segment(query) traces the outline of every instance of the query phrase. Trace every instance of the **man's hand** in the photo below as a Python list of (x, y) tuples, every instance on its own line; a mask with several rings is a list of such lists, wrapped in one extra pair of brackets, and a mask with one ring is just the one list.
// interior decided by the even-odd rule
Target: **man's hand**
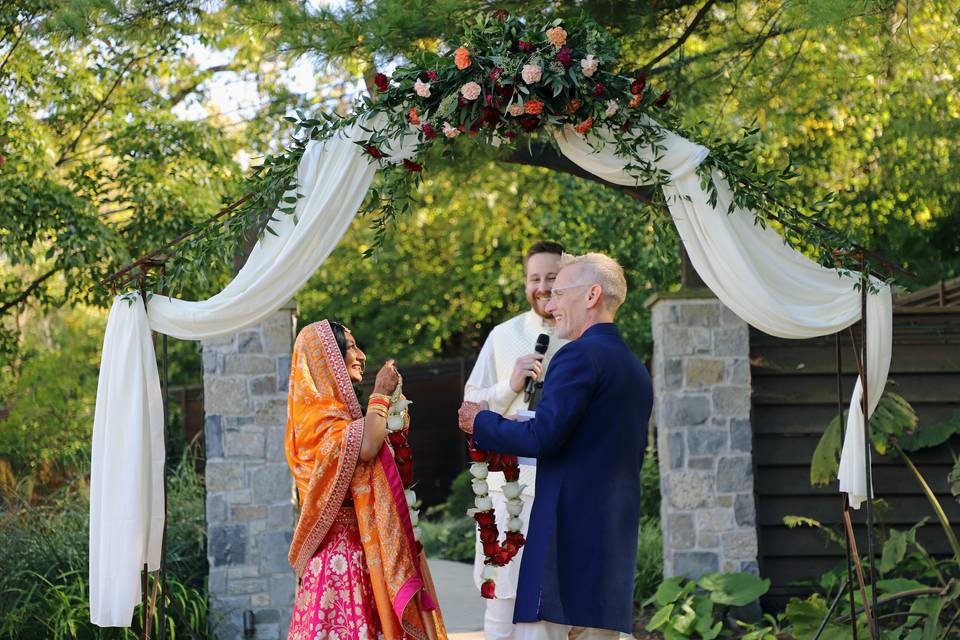
[(464, 401), (458, 412), (458, 418), (459, 428), (467, 434), (473, 434), (473, 424), (476, 416), (480, 411), (488, 410), (488, 405), (486, 402), (474, 403), (475, 402)]
[(515, 366), (510, 379), (510, 387), (516, 393), (520, 393), (523, 389), (527, 378), (538, 379), (543, 370), (543, 354), (533, 353), (528, 355), (522, 356), (516, 360)]

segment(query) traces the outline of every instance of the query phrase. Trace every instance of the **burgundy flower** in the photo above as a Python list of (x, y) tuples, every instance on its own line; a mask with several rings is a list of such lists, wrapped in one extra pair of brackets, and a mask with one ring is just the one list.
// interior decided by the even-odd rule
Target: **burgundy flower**
[(496, 542), (499, 535), (498, 529), (494, 526), (492, 527), (480, 527), (479, 532), (479, 536), (482, 543), (487, 543)]
[(493, 18), (502, 23), (508, 18), (509, 12), (504, 9), (499, 9), (494, 11), (492, 15)]
[(426, 70), (426, 75), (429, 80), (432, 81), (436, 80), (438, 76), (437, 72), (432, 70), (428, 70), (427, 72)]
[(500, 544), (496, 541), (482, 543), (483, 551), (484, 555), (489, 556), (493, 556), (500, 551)]
[(634, 95), (640, 95), (644, 90), (647, 78), (646, 74), (640, 74), (631, 84), (631, 93)]
[(518, 43), (518, 48), (522, 51), (526, 52), (531, 51), (534, 47), (532, 43), (521, 40)]
[(379, 159), (384, 157), (383, 153), (373, 145), (366, 145), (364, 148), (366, 152), (374, 158)]
[(522, 547), (525, 543), (525, 538), (520, 531), (507, 531), (506, 536), (505, 542), (508, 541), (513, 545), (517, 547)]
[(508, 97), (512, 95), (514, 90), (512, 85), (498, 85), (495, 87), (495, 91), (498, 95)]
[(529, 132), (537, 129), (540, 125), (540, 118), (536, 116), (528, 115), (518, 117), (517, 121), (524, 130)]
[(391, 445), (395, 447), (406, 445), (407, 439), (406, 435), (401, 432), (391, 432), (388, 436)]
[(491, 107), (485, 107), (481, 114), (479, 122), (481, 125), (485, 125), (491, 127), (495, 126), (500, 121), (500, 115), (498, 111)]
[(489, 511), (474, 512), (474, 518), (480, 528), (484, 527), (495, 526), (495, 513), (491, 510)]
[(409, 171), (419, 173), (422, 171), (422, 165), (418, 164), (408, 159), (404, 159), (403, 162), (404, 167)]
[(461, 93), (457, 92), (457, 103), (458, 107), (462, 107), (466, 104), (466, 100)]
[(472, 461), (479, 462), (485, 462), (487, 459), (487, 454), (485, 451), (473, 449), (470, 449), (470, 456)]
[(505, 480), (509, 482), (516, 481), (519, 479), (519, 473), (520, 471), (518, 466), (504, 466), (503, 472)]
[(661, 107), (665, 106), (667, 102), (671, 96), (671, 92), (669, 90), (665, 90), (654, 102), (654, 106)]
[(501, 548), (499, 552), (493, 556), (493, 561), (495, 565), (500, 566), (504, 566), (509, 563), (513, 556), (508, 550)]
[(422, 129), (424, 136), (428, 139), (435, 139), (437, 135), (432, 125), (426, 123), (422, 125)]
[(382, 73), (377, 73), (375, 76), (374, 81), (377, 88), (380, 92), (384, 93), (388, 91), (389, 85), (388, 79), (386, 75)]
[(602, 83), (599, 82), (595, 84), (593, 95), (596, 97), (602, 97), (604, 93), (605, 87)]
[(495, 67), (490, 73), (489, 76), (491, 80), (496, 81), (502, 73), (503, 69), (499, 67)]
[(510, 130), (506, 130), (508, 131), (504, 131), (502, 135), (508, 140), (512, 140), (516, 135), (515, 131)]
[(495, 582), (492, 580), (487, 580), (482, 583), (481, 588), (481, 594), (483, 598), (490, 599), (495, 599)]
[(564, 47), (557, 52), (556, 57), (557, 61), (561, 63), (565, 68), (571, 64), (572, 56), (572, 49)]

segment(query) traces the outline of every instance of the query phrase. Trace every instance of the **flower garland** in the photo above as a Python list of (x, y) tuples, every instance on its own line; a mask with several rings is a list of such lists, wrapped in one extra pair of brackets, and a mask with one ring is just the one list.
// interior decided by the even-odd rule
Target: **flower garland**
[[(468, 510), (467, 514), (473, 517), (477, 523), (479, 536), (483, 549), (485, 567), (482, 574), (481, 596), (490, 599), (495, 598), (495, 583), (496, 567), (506, 566), (516, 555), (524, 545), (525, 539), (522, 533), (523, 523), (521, 516), (524, 504), (521, 497), (523, 486), (518, 483), (519, 475), (519, 463), (517, 457), (478, 450), (473, 445), (471, 437), (470, 447), (472, 486), (475, 497), (475, 509)], [(502, 489), (507, 501), (507, 510), (509, 515), (504, 542), (499, 543), (499, 530), (486, 479), (490, 471), (502, 471), (506, 481)]]
[(422, 553), (421, 529), (418, 525), (419, 519), (419, 501), (412, 487), (414, 483), (413, 467), (414, 463), (408, 440), (408, 431), (406, 427), (409, 423), (408, 406), (413, 403), (402, 395), (402, 376), (390, 398), (391, 402), (387, 417), (387, 440), (391, 448), (404, 490), (404, 494), (413, 531), (417, 553)]

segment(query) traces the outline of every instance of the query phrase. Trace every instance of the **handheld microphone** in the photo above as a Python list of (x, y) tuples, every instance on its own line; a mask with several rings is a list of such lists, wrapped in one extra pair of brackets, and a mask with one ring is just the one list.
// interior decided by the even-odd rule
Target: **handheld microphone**
[[(532, 378), (527, 378), (524, 389), (524, 402), (530, 404), (533, 399), (537, 389), (538, 383), (535, 378), (531, 377)], [(534, 350), (537, 354), (545, 354), (549, 344), (549, 335), (543, 333), (538, 336)]]

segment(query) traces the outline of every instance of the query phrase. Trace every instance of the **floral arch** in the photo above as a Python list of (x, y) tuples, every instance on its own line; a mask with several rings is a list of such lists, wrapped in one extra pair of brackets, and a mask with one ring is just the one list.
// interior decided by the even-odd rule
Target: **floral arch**
[[(463, 45), (442, 55), (427, 52), (391, 73), (375, 75), (376, 95), (363, 98), (349, 117), (321, 114), (289, 118), (297, 130), (291, 149), (267, 159), (250, 180), (251, 194), (229, 208), (235, 215), (220, 225), (209, 225), (194, 241), (222, 232), (222, 224), (246, 228), (265, 211), (273, 211), (261, 239), (234, 280), (212, 298), (194, 302), (133, 292), (118, 297), (111, 310), (104, 341), (94, 426), (91, 489), (91, 618), (102, 626), (128, 626), (138, 597), (140, 567), (159, 568), (163, 507), (163, 414), (152, 332), (193, 340), (234, 332), (265, 317), (292, 296), (331, 253), (359, 211), (372, 215), (381, 242), (391, 222), (409, 208), (411, 193), (433, 152), (476, 141), (511, 147), (536, 136), (547, 140), (575, 165), (606, 182), (627, 187), (649, 185), (670, 216), (696, 271), (721, 301), (750, 325), (778, 337), (805, 338), (835, 333), (867, 315), (866, 370), (871, 413), (885, 385), (891, 355), (892, 303), (887, 284), (854, 268), (840, 235), (814, 225), (805, 213), (776, 199), (773, 187), (790, 172), (763, 173), (750, 162), (747, 143), (710, 141), (683, 127), (667, 91), (655, 89), (642, 72), (624, 73), (616, 40), (592, 22), (516, 18), (499, 12), (479, 17), (467, 31)], [(871, 495), (866, 469), (862, 383), (859, 379), (851, 400), (839, 474), (840, 488), (855, 509)], [(794, 250), (787, 241), (814, 247), (819, 263)], [(176, 278), (176, 262), (167, 265), (166, 277)], [(371, 189), (376, 172), (383, 174), (379, 185)]]

